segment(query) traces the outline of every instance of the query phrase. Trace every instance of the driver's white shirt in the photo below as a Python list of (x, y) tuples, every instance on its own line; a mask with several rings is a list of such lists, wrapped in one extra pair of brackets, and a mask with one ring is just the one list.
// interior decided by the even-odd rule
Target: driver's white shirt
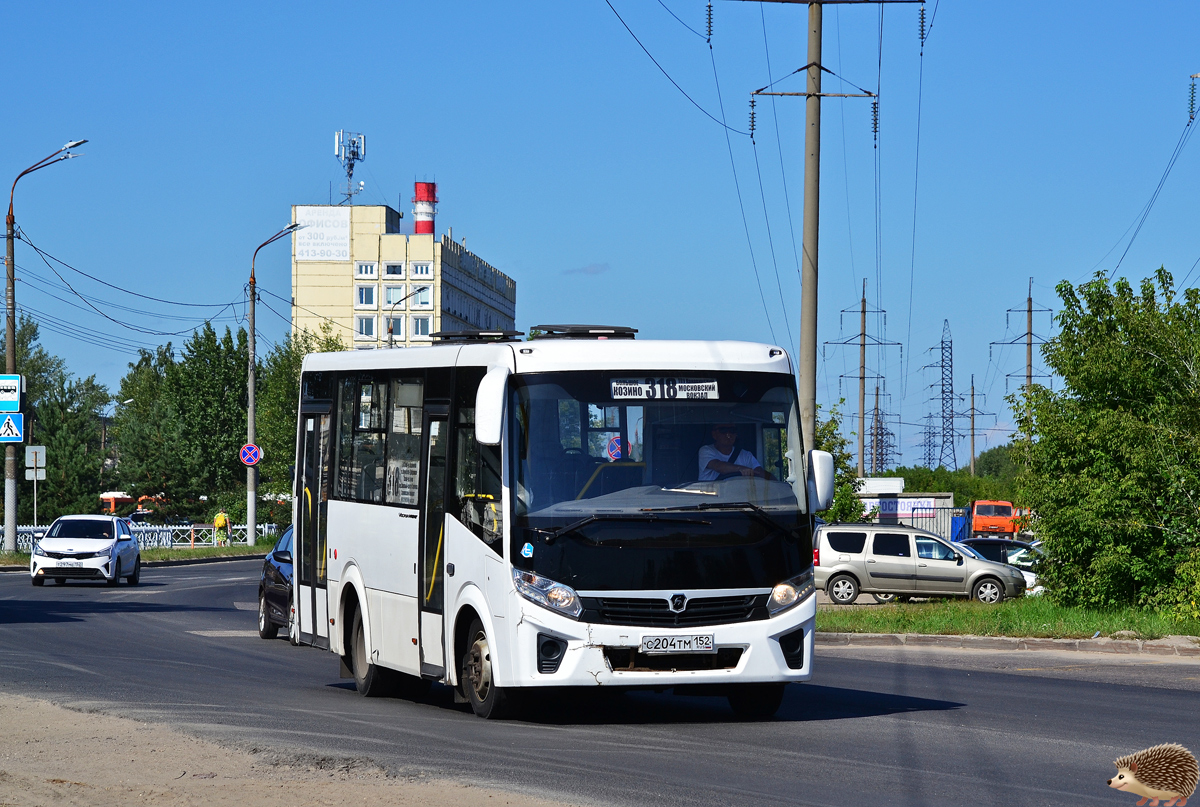
[[(699, 448), (699, 481), (716, 481), (721, 474), (707, 467), (714, 460), (727, 463), (733, 451), (727, 454), (720, 453), (712, 443)], [(735, 465), (750, 468), (758, 468), (762, 466), (750, 451), (743, 449), (736, 459)]]

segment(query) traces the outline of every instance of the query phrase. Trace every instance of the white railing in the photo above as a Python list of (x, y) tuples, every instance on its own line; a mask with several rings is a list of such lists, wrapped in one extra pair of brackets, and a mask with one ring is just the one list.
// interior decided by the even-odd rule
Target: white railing
[[(210, 525), (158, 525), (134, 524), (131, 530), (141, 549), (154, 548), (210, 547), (217, 546), (217, 530)], [(17, 549), (22, 552), (30, 552), (35, 535), (45, 533), (49, 526), (22, 525), (18, 527)], [(277, 524), (258, 524), (256, 545), (264, 546), (264, 552), (277, 538)], [(231, 525), (228, 543), (234, 545), (247, 545), (247, 525)]]

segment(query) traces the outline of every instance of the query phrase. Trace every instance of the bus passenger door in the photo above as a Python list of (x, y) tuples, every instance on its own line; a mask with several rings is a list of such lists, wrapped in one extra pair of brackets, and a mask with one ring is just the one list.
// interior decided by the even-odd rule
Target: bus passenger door
[(329, 444), (330, 414), (302, 414), (301, 460), (297, 469), (298, 520), (294, 534), (294, 602), (300, 644), (329, 648), (329, 633), (326, 585), (327, 562), (326, 533), (328, 498), (325, 469)]
[(445, 653), (443, 633), (443, 608), (447, 458), (450, 435), (448, 421), (448, 407), (427, 404), (424, 411), (423, 433), (425, 444), (423, 448), (427, 460), (423, 465), (424, 478), (423, 482), (424, 496), (421, 511), (420, 569), (418, 599), (420, 607), (420, 659), (422, 676), (441, 679), (445, 673)]

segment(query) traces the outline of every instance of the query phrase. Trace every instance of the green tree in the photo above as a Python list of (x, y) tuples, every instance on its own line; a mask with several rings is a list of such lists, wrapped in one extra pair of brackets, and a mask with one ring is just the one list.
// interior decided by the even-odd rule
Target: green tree
[(857, 467), (853, 456), (848, 449), (849, 441), (841, 432), (841, 417), (840, 406), (844, 404), (843, 399), (830, 410), (828, 418), (821, 420), (819, 406), (817, 412), (814, 448), (828, 452), (833, 455), (835, 468), (835, 493), (833, 505), (821, 515), (826, 521), (848, 523), (861, 521), (865, 514), (865, 508), (857, 495), (858, 486)]
[(1036, 385), (1026, 396), (1010, 396), (1021, 432), (1033, 438), (1016, 442), (1017, 462), (1028, 467), (1018, 478), (1021, 499), (1037, 513), (1032, 527), (1045, 542), (1050, 556), (1041, 576), (1058, 602), (1098, 607), (1125, 604), (1156, 605), (1184, 616), (1186, 604), (1200, 599), (1198, 508), (1200, 487), (1200, 292), (1192, 288), (1176, 296), (1170, 274), (1161, 269), (1136, 292), (1124, 278), (1111, 284), (1103, 274), (1077, 287), (1063, 281), (1057, 289), (1064, 306), (1056, 318), (1062, 332), (1042, 347), (1047, 365), (1064, 380), (1058, 392)]
[(334, 352), (348, 349), (340, 336), (333, 333), (331, 325), (325, 322), (317, 335), (305, 329), (297, 333), (288, 333), (283, 340), (272, 347), (263, 361), (258, 376), (256, 427), (256, 438), (263, 451), (263, 459), (260, 465), (261, 491), (278, 494), (290, 493), (292, 485), (290, 469), (295, 460), (300, 375), (304, 356), (314, 352)]
[(991, 448), (979, 454), (975, 463), (976, 475), (1014, 484), (1021, 468), (1013, 459), (1013, 447), (1011, 443)]

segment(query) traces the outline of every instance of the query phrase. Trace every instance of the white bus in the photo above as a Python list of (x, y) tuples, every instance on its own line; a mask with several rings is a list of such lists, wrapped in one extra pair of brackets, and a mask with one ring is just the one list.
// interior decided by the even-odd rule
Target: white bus
[(509, 712), (523, 689), (554, 686), (639, 687), (725, 694), (736, 713), (753, 718), (775, 713), (787, 683), (811, 678), (815, 602), (812, 565), (813, 512), (829, 506), (833, 491), (833, 458), (825, 452), (802, 453), (795, 383), (789, 358), (781, 347), (741, 342), (634, 341), (632, 329), (543, 325), (544, 336), (519, 342), (513, 334), (447, 334), (430, 348), (311, 354), (303, 362), (296, 461), (294, 603), (298, 641), (334, 651), (365, 696), (430, 681), (445, 682), (483, 718)]

